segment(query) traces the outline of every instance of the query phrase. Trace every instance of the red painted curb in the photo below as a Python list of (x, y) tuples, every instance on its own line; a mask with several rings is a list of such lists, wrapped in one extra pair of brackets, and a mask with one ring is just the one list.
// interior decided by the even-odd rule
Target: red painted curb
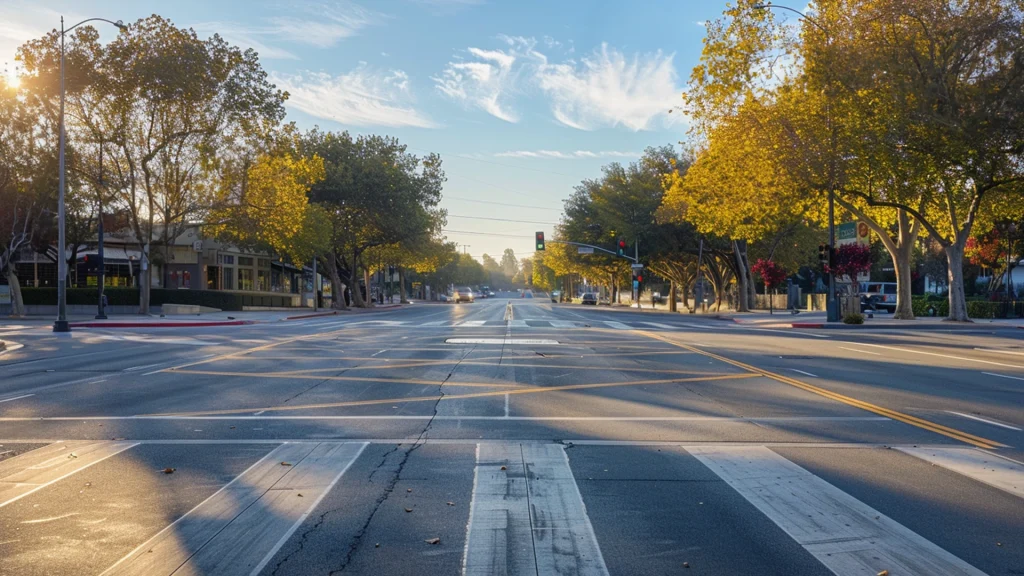
[(68, 325), (73, 328), (165, 328), (188, 327), (236, 326), (253, 324), (253, 321), (234, 320), (236, 321), (183, 322), (114, 322), (110, 323), (96, 322), (74, 323)]
[(811, 329), (818, 328), (823, 328), (825, 327), (824, 323), (792, 323), (791, 326), (793, 328), (807, 328)]
[(338, 311), (332, 311), (330, 312), (316, 313), (286, 317), (285, 320), (290, 320), (305, 319), (310, 318), (321, 317), (333, 315), (337, 315)]

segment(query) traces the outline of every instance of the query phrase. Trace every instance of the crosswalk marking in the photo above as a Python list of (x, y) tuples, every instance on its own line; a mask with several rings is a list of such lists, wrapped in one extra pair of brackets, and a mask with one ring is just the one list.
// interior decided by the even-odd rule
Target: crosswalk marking
[(226, 576), (259, 573), (365, 448), (366, 443), (314, 443), (300, 442), (282, 444), (210, 497), (105, 571), (102, 575), (168, 575), (180, 571), (185, 574), (216, 574)]
[(485, 325), (486, 321), (480, 320), (473, 320), (471, 321), (465, 321), (456, 323), (455, 326), (466, 327), (479, 327)]
[(552, 327), (559, 328), (574, 328), (578, 325), (576, 322), (568, 321), (560, 321), (552, 320), (548, 322)]
[(75, 441), (56, 443), (0, 462), (0, 507), (5, 506), (132, 447), (138, 444), (133, 442), (113, 441)]
[(985, 576), (982, 572), (912, 531), (765, 447), (687, 447), (688, 451), (720, 477), (835, 574), (877, 574), (886, 569), (891, 574), (928, 574)]
[(897, 447), (898, 450), (926, 461), (1024, 498), (1024, 465), (975, 448), (963, 448), (957, 447), (939, 448)]
[(608, 573), (563, 446), (554, 444), (478, 443), (470, 514), (463, 560), (463, 574), (467, 576), (499, 574), (515, 575), (570, 574), (604, 576)]
[(620, 322), (612, 321), (604, 321), (604, 324), (610, 327), (615, 329), (626, 330), (631, 330), (632, 328), (628, 325)]
[(435, 321), (427, 322), (420, 324), (420, 326), (427, 327), (438, 327), (445, 326), (449, 325), (449, 321), (445, 320), (440, 321)]
[(676, 329), (677, 327), (670, 325), (662, 323), (652, 322), (642, 322), (642, 323), (656, 328), (669, 329)]
[(508, 320), (507, 325), (511, 327), (521, 328), (525, 328), (530, 327), (525, 320)]

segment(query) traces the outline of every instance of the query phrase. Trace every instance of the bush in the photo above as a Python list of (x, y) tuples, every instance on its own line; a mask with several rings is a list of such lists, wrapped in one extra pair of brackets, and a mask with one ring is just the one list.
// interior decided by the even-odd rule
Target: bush
[[(109, 306), (139, 306), (139, 290), (135, 288), (120, 288), (106, 287), (103, 292), (107, 297)], [(57, 305), (57, 296), (58, 290), (54, 288), (29, 288), (21, 288), (22, 294), (25, 305)], [(66, 291), (66, 304), (71, 305), (97, 305), (98, 296), (96, 287), (82, 288), (68, 287)]]
[(864, 323), (864, 316), (859, 313), (851, 313), (844, 316), (843, 321), (846, 324), (854, 324), (858, 325)]
[(912, 298), (912, 307), (914, 315), (918, 317), (928, 317), (929, 315), (927, 311), (930, 306), (935, 309), (935, 317), (942, 317), (948, 316), (948, 299), (937, 299), (931, 296), (926, 297), (916, 296)]

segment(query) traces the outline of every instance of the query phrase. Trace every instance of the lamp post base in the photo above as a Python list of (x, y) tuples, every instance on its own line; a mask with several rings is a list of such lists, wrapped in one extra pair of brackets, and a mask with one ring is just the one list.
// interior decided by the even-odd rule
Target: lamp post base
[(69, 332), (71, 331), (69, 323), (67, 320), (55, 320), (53, 327), (53, 332), (58, 333)]
[(827, 322), (839, 322), (839, 312), (838, 308), (834, 299), (829, 299), (826, 303), (826, 318)]

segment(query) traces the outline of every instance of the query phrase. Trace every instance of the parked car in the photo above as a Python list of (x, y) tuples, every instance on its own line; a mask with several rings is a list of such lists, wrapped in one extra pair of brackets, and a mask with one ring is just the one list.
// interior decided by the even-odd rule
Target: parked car
[(495, 292), (488, 290), (487, 294), (489, 298), (491, 298), (495, 297)]
[(660, 292), (653, 292), (652, 295), (652, 303), (663, 303), (665, 300), (663, 296), (662, 296)]
[(452, 296), (453, 300), (457, 303), (466, 302), (473, 303), (475, 299), (475, 296), (472, 290), (468, 287), (459, 287), (453, 291)]
[(866, 282), (861, 284), (861, 288), (862, 302), (874, 300), (875, 307), (879, 309), (883, 309), (891, 313), (895, 312), (897, 301), (897, 284), (893, 282)]
[(453, 300), (449, 295), (443, 294), (439, 294), (438, 297), (438, 301), (443, 302), (453, 302)]
[(596, 294), (592, 293), (584, 293), (582, 297), (582, 305), (598, 305), (598, 298)]
[(473, 292), (480, 298), (486, 298), (488, 297), (489, 289), (487, 286), (482, 286), (477, 290)]
[(552, 291), (550, 295), (551, 302), (556, 303), (560, 302), (561, 298), (561, 292), (556, 290), (557, 291)]

